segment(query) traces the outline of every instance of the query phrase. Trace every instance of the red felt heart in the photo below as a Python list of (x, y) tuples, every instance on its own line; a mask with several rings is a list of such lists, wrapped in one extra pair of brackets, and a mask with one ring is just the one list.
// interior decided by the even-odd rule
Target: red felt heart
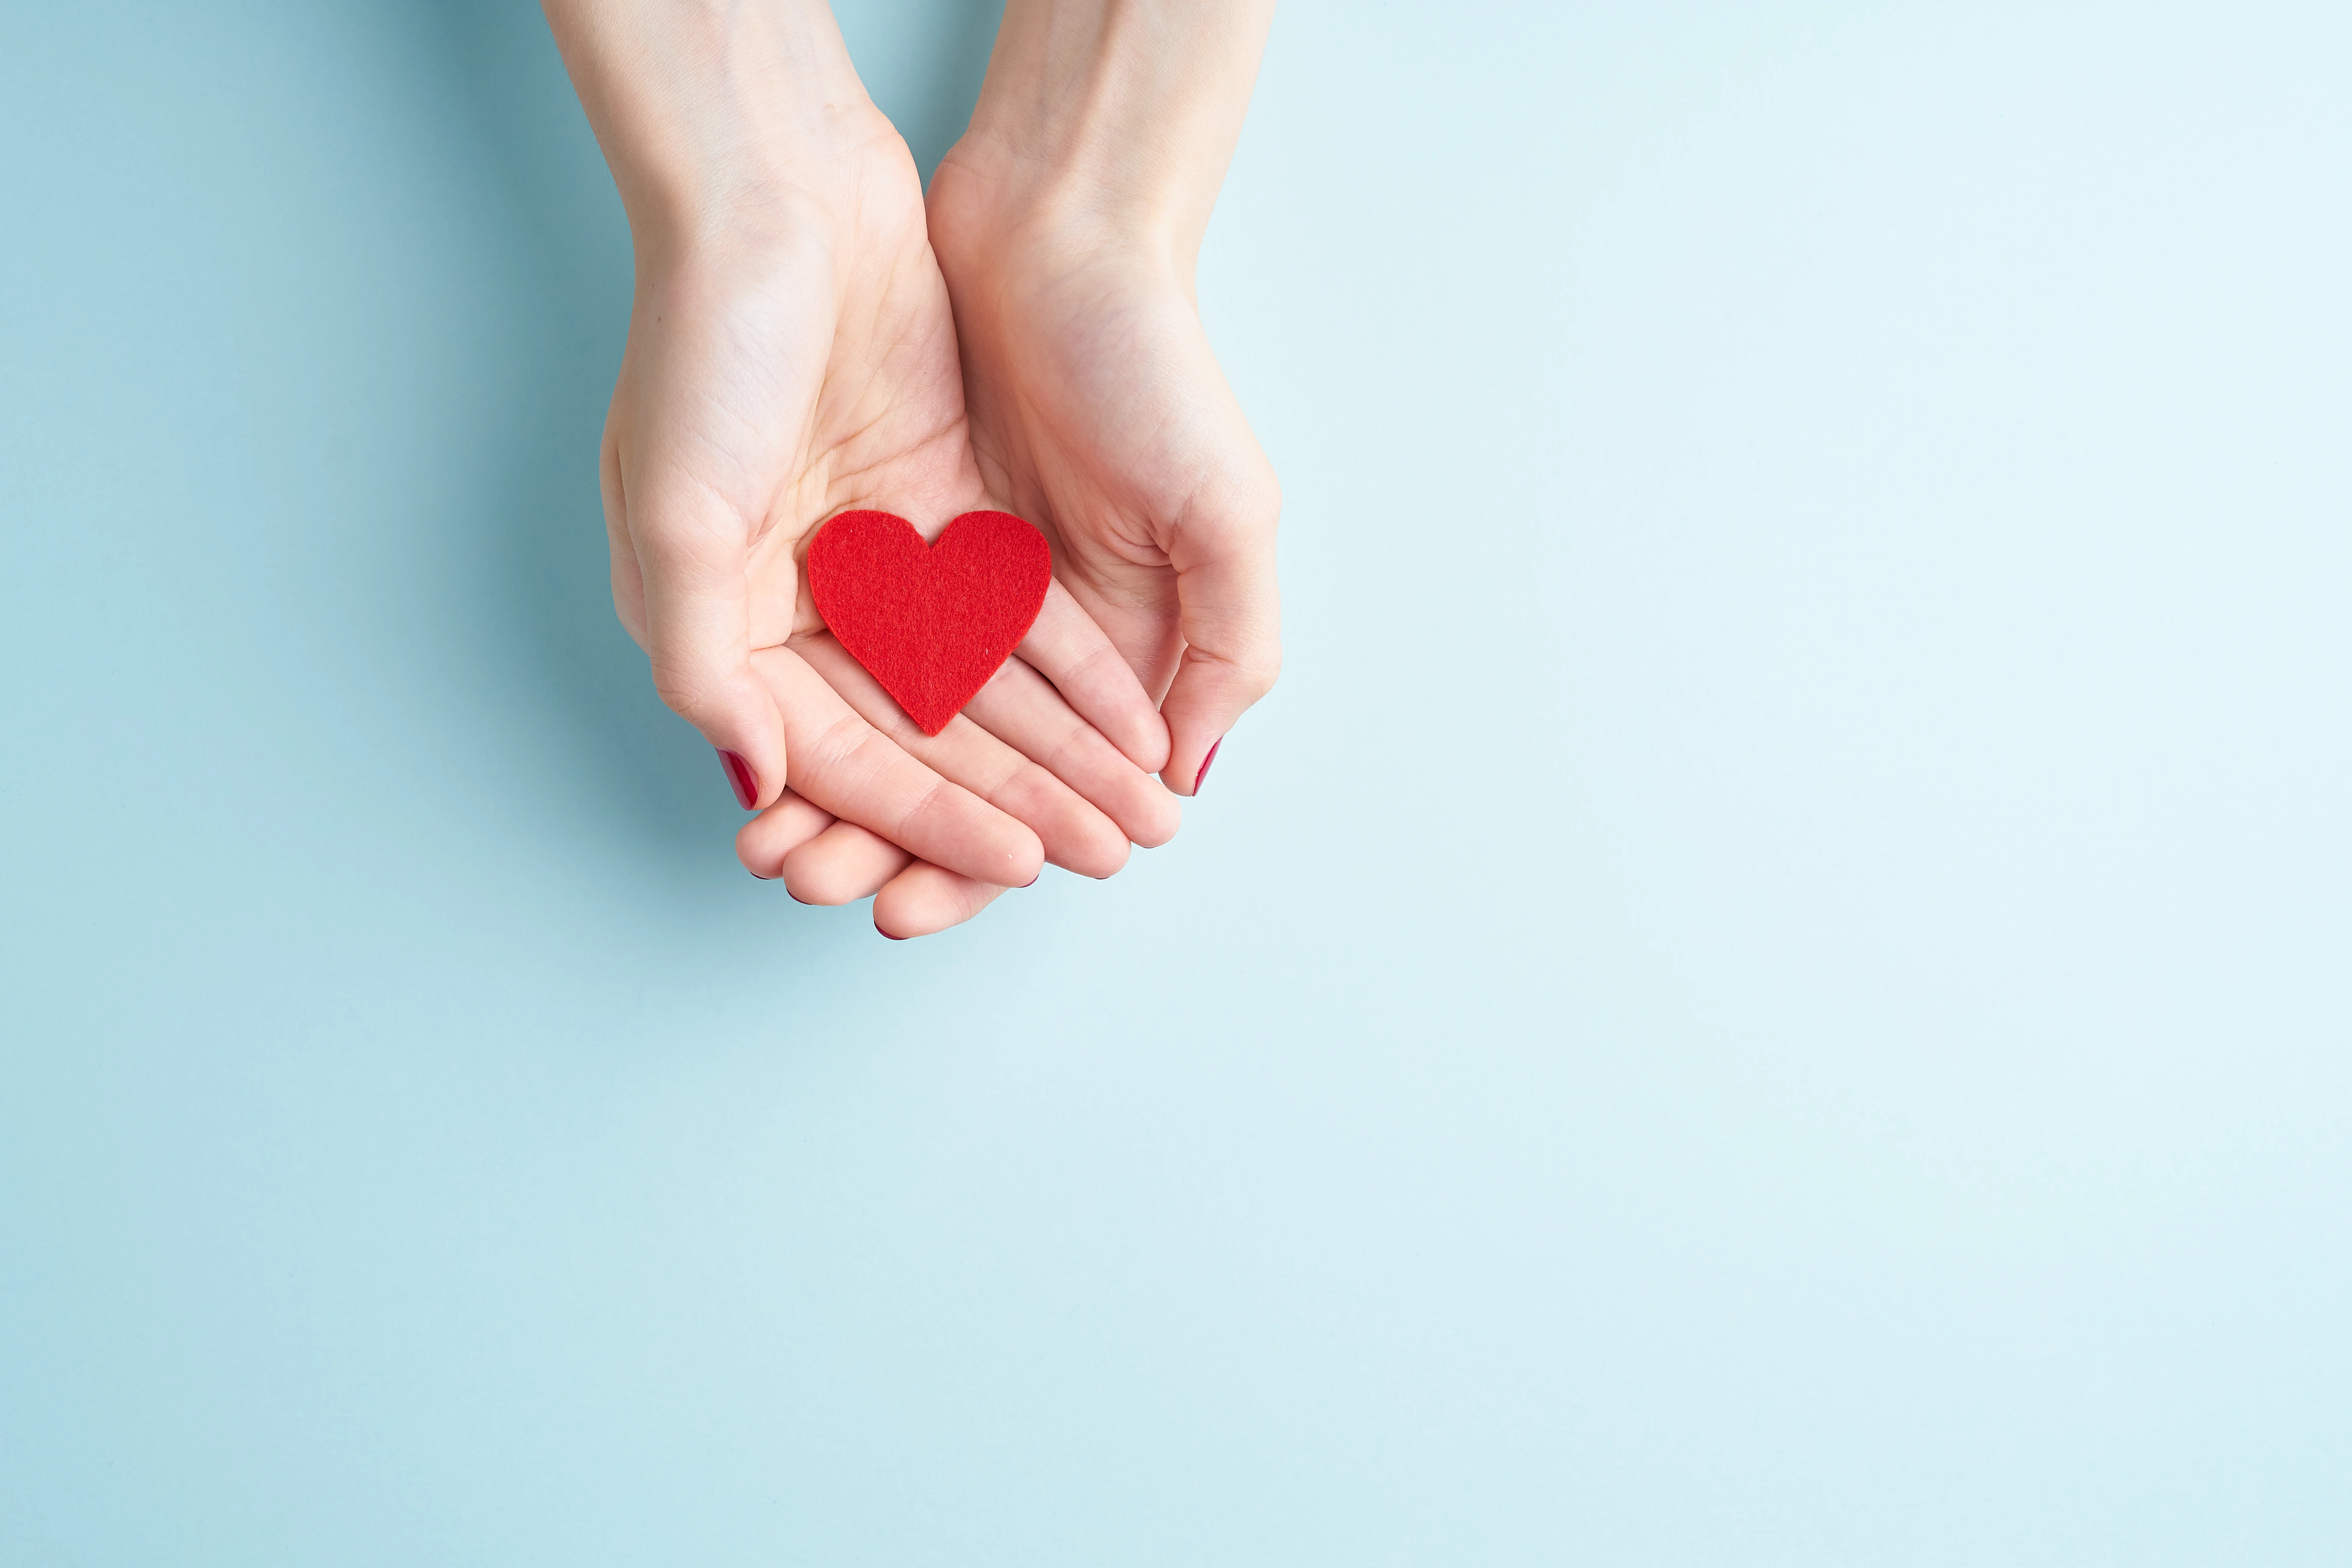
[(1043, 604), (1053, 574), (1050, 546), (1036, 528), (1013, 514), (982, 510), (959, 515), (929, 547), (909, 521), (885, 511), (845, 511), (825, 523), (809, 547), (807, 563), (815, 607), (838, 641), (871, 673), (928, 735), (937, 735), (992, 677), (1030, 629)]

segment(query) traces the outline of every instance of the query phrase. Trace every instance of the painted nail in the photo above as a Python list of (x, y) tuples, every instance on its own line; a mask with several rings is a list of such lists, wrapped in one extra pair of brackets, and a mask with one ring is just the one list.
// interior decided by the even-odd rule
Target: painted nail
[(1042, 876), (1042, 871), (1036, 876), (1033, 877), (1030, 882), (1020, 885), (1024, 889), (1034, 886)]
[(730, 784), (741, 808), (748, 811), (752, 808), (758, 795), (756, 779), (747, 761), (740, 755), (731, 751), (720, 749), (718, 753)]
[(877, 933), (883, 935), (887, 940), (898, 942), (907, 940), (906, 938), (893, 935), (886, 931), (881, 931), (877, 926)]
[(1193, 787), (1194, 795), (1198, 794), (1202, 784), (1222, 744), (1223, 736), (1212, 746), (1196, 774)]

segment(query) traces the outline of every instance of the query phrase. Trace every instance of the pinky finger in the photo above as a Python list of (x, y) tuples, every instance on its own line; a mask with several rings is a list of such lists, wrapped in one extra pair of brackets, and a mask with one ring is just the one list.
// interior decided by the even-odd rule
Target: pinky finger
[(930, 934), (970, 920), (1006, 889), (973, 879), (923, 861), (916, 861), (882, 887), (874, 899), (873, 912), (877, 931), (893, 941)]
[(744, 826), (735, 837), (739, 858), (752, 875), (762, 879), (773, 879), (781, 875), (785, 857), (834, 825), (835, 816), (787, 789), (775, 803)]
[(913, 859), (908, 852), (860, 826), (838, 820), (822, 833), (794, 850), (782, 863), (782, 871), (787, 892), (803, 904), (839, 905), (872, 896)]

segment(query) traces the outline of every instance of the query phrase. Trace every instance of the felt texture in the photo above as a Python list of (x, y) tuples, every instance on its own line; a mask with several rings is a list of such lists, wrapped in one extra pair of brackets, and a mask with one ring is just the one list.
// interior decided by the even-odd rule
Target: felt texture
[(927, 735), (937, 735), (998, 669), (1034, 624), (1051, 582), (1051, 548), (1037, 528), (1009, 513), (983, 510), (959, 515), (928, 547), (911, 522), (888, 512), (857, 510), (830, 519), (812, 542), (806, 562), (817, 612), (841, 644), (868, 670)]

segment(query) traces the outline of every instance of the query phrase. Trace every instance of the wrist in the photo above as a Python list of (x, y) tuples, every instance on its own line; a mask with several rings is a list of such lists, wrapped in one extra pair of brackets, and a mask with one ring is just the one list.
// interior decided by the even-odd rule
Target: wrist
[(1097, 159), (1080, 150), (1035, 142), (1008, 143), (976, 129), (950, 151), (933, 181), (929, 199), (932, 239), (942, 267), (952, 275), (975, 266), (1040, 256), (1119, 262), (1169, 273), (1189, 284), (1202, 229), (1182, 190), (1124, 166), (1115, 153)]
[(940, 167), (953, 206), (993, 232), (1049, 229), (1066, 241), (1175, 267), (1187, 279), (1242, 126), (1271, 13), (1271, 0), (1010, 0), (970, 132)]
[(717, 6), (692, 0), (544, 0), (551, 26), (627, 211), (642, 263), (696, 249), (779, 223), (804, 229), (814, 216), (845, 209), (857, 153), (895, 132), (864, 91), (824, 0), (757, 0), (751, 4)]

